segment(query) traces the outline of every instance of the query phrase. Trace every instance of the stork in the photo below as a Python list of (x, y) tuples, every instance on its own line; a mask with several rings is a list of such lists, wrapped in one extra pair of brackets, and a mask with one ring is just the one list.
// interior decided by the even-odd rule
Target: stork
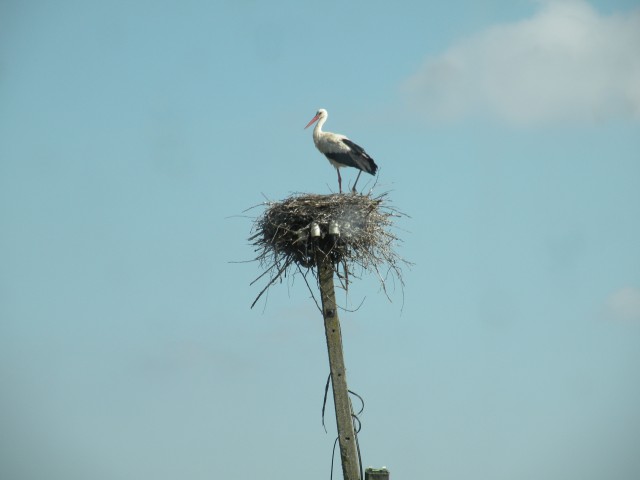
[(345, 166), (354, 167), (360, 170), (352, 189), (355, 194), (356, 190), (356, 185), (362, 171), (375, 175), (378, 167), (372, 158), (366, 153), (364, 149), (343, 135), (330, 132), (325, 132), (321, 130), (328, 117), (328, 112), (324, 109), (319, 109), (316, 114), (307, 125), (305, 129), (317, 121), (316, 125), (313, 132), (313, 139), (316, 147), (323, 154), (336, 169), (338, 176), (339, 190), (342, 194), (340, 168)]

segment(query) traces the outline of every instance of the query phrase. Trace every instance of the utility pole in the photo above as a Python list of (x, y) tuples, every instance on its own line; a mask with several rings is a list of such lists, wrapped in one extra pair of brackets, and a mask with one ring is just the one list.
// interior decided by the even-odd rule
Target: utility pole
[(334, 273), (332, 260), (318, 251), (318, 273), (329, 360), (332, 386), (338, 432), (338, 436), (344, 480), (360, 480), (359, 462), (350, 402), (347, 385), (340, 324), (336, 305), (334, 281), (333, 277)]
[[(394, 247), (400, 240), (391, 230), (393, 219), (405, 215), (384, 202), (388, 194), (377, 196), (352, 193), (323, 195), (313, 194), (295, 194), (280, 202), (269, 202), (266, 211), (256, 219), (250, 240), (258, 253), (255, 259), (265, 269), (251, 284), (269, 274), (267, 284), (259, 293), (251, 306), (273, 285), (288, 275), (294, 275), (298, 271), (306, 278), (306, 272), (317, 269), (317, 273), (326, 338), (343, 476), (343, 480), (362, 480), (361, 461), (354, 424), (354, 418), (347, 383), (340, 324), (336, 302), (334, 275), (342, 267), (345, 289), (348, 284), (348, 272), (359, 267), (365, 272), (375, 272), (380, 279), (382, 287), (386, 294), (385, 281), (380, 275), (380, 268), (386, 269), (402, 283), (400, 264), (410, 264), (396, 254)], [(366, 473), (366, 480), (388, 480), (388, 471), (384, 469), (369, 469)]]

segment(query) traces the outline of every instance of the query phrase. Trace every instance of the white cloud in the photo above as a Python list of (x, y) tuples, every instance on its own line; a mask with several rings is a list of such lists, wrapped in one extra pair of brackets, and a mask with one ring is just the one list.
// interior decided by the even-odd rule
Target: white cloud
[(519, 22), (496, 25), (453, 45), (443, 53), (426, 61), (421, 70), (408, 79), (404, 86), (410, 103), (432, 120), (455, 119), (472, 114), (492, 114), (512, 123), (525, 124), (564, 121), (597, 121), (613, 117), (627, 117), (640, 118), (640, 8), (624, 14), (601, 15), (583, 0), (542, 2), (541, 10), (531, 18)]
[(610, 295), (607, 301), (607, 305), (609, 313), (614, 319), (628, 321), (640, 321), (640, 288), (630, 287), (626, 287), (617, 291)]

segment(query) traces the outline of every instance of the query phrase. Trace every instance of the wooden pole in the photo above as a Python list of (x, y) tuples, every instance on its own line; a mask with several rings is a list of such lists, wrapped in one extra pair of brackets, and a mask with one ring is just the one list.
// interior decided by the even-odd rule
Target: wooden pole
[(381, 469), (377, 469), (369, 467), (365, 471), (365, 480), (389, 480), (390, 476), (389, 471), (384, 467)]
[(321, 297), (331, 376), (340, 450), (344, 480), (360, 480), (359, 465), (356, 442), (352, 418), (346, 378), (346, 370), (344, 362), (340, 324), (336, 306), (332, 261), (320, 253), (318, 263), (318, 271)]

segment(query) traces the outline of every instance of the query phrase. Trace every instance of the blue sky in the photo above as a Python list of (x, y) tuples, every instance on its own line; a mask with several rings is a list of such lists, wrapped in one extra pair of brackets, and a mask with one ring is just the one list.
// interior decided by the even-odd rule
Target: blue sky
[(255, 205), (299, 192), (328, 193), (337, 189), (336, 172), (315, 149), (306, 124), (320, 106), (331, 113), (325, 129), (346, 134), (365, 147), (381, 167), (374, 193), (389, 191), (393, 205), (411, 217), (399, 220), (400, 254), (416, 265), (404, 271), (405, 288), (387, 301), (374, 278), (362, 277), (340, 301), (358, 312), (341, 315), (350, 386), (367, 401), (360, 440), (365, 466), (388, 466), (394, 478), (463, 479), (629, 480), (640, 477), (640, 221), (640, 6), (637, 1), (343, 2), (184, 1), (180, 2), (4, 2), (0, 8), (0, 478), (102, 479), (251, 478), (266, 469), (279, 479), (328, 478), (334, 429), (330, 410), (327, 435), (320, 425), (320, 412), (328, 365), (321, 319), (301, 278), (286, 279), (252, 310), (248, 308), (262, 286), (249, 284), (261, 271), (256, 263), (231, 263), (255, 256), (248, 242)]

